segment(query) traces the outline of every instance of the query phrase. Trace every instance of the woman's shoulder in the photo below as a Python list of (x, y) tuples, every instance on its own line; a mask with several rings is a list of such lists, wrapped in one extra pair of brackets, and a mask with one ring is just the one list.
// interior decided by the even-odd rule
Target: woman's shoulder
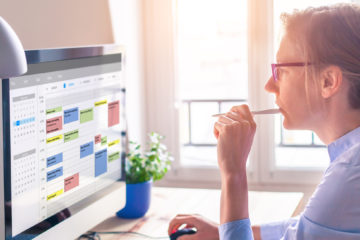
[(360, 231), (360, 226), (356, 226), (352, 223), (356, 223), (360, 222), (360, 202), (357, 200), (360, 199), (360, 143), (359, 147), (350, 149), (333, 162), (330, 165), (309, 201), (304, 212), (305, 216), (313, 221), (323, 225), (338, 229), (348, 230), (355, 227)]
[(360, 166), (360, 142), (356, 144), (355, 144), (338, 156), (330, 165), (328, 169), (339, 168), (347, 168), (356, 166)]
[(344, 164), (343, 168), (344, 167), (349, 167), (360, 166), (360, 142), (356, 144), (342, 154), (340, 155), (338, 160), (340, 164)]

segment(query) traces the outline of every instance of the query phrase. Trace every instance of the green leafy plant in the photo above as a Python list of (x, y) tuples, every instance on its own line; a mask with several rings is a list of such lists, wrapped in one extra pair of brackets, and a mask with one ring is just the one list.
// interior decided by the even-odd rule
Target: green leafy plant
[(173, 160), (173, 158), (167, 150), (165, 145), (161, 143), (161, 139), (165, 138), (157, 133), (153, 132), (149, 134), (150, 143), (149, 141), (149, 150), (145, 154), (141, 154), (141, 146), (135, 142), (130, 142), (130, 149), (127, 155), (126, 172), (126, 183), (139, 183), (151, 180), (156, 181), (162, 179), (167, 172), (170, 168), (170, 165)]

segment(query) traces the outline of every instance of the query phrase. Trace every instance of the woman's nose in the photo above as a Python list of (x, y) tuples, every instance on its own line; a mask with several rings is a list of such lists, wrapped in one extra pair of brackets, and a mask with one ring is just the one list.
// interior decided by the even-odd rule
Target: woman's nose
[(265, 90), (271, 93), (277, 93), (278, 91), (278, 87), (272, 76), (268, 79), (268, 80), (266, 84), (265, 85)]

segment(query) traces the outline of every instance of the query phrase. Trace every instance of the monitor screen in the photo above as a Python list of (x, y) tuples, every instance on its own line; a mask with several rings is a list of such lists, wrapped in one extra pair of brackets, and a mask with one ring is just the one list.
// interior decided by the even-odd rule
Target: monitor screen
[[(125, 123), (124, 110), (125, 88), (122, 70), (122, 53), (114, 47), (107, 52), (103, 47), (80, 48), (27, 51), (28, 71), (25, 75), (3, 80), (4, 152), (6, 236), (12, 238), (29, 232), (39, 234), (73, 213), (74, 209), (78, 210), (85, 206), (92, 197), (123, 177)], [(66, 217), (59, 218), (59, 214)]]

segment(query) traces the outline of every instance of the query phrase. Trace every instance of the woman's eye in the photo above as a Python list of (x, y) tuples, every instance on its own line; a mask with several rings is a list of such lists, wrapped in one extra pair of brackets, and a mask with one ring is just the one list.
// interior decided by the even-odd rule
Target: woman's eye
[(282, 79), (280, 78), (283, 77), (283, 76), (286, 71), (287, 70), (282, 69), (278, 68), (280, 69), (277, 69), (277, 75), (278, 79)]

